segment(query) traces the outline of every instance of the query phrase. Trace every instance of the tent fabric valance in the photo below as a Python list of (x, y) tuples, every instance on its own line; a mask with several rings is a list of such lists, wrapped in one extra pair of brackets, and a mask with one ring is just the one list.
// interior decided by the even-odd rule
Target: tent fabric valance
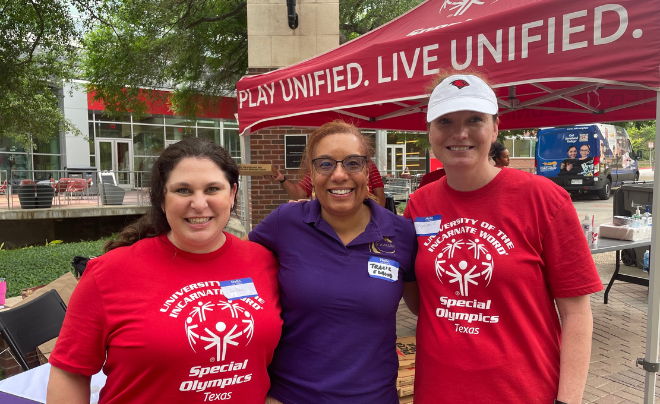
[(561, 0), (515, 1), (470, 0), (456, 1), (430, 0), (380, 28), (326, 53), (294, 65), (261, 75), (245, 77), (237, 83), (239, 125), (242, 133), (272, 126), (317, 126), (334, 119), (350, 120), (362, 128), (409, 130), (425, 130), (426, 87), (442, 69), (482, 72), (496, 88), (500, 106), (501, 130), (596, 122), (647, 119), (655, 119), (655, 93), (660, 87), (660, 3), (655, 1), (626, 1), (586, 0), (571, 3)]

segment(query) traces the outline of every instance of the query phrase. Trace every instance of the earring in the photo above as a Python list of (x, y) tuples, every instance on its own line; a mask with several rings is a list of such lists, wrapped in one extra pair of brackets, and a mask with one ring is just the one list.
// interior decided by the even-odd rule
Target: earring
[(311, 194), (311, 198), (312, 200), (316, 199), (315, 189), (313, 186)]

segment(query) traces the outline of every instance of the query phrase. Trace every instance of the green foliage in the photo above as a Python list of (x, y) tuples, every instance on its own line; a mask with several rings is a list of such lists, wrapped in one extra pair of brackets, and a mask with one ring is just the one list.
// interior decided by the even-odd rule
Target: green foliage
[(60, 88), (63, 82), (70, 82), (74, 77), (74, 68), (77, 57), (76, 43), (79, 33), (70, 14), (70, 3), (66, 0), (41, 1), (27, 0), (7, 0), (0, 4), (0, 73), (0, 137), (12, 138), (28, 149), (35, 143), (48, 141), (57, 134), (59, 130), (80, 134), (79, 130), (64, 116), (58, 105), (60, 96), (54, 89)]
[(640, 125), (632, 125), (626, 129), (630, 137), (632, 145), (634, 150), (649, 151), (648, 142), (655, 141), (656, 125), (656, 121), (644, 121), (644, 124)]
[(368, 32), (396, 18), (423, 2), (420, 0), (339, 0), (340, 12), (340, 42), (344, 43)]
[[(161, 103), (168, 101), (177, 113), (193, 119), (201, 113), (215, 111), (214, 98), (233, 92), (236, 83), (246, 72), (248, 67), (247, 8), (246, 0), (71, 0), (89, 16), (85, 21), (89, 30), (85, 38), (82, 65), (83, 78), (90, 82), (88, 90), (95, 92), (95, 100), (103, 100), (110, 115), (120, 115), (129, 111), (139, 116), (146, 112), (149, 102)], [(421, 2), (421, 0), (383, 0), (377, 1), (339, 0), (341, 43), (361, 35), (395, 18)], [(144, 90), (149, 88), (174, 88), (171, 96)]]
[(7, 297), (20, 295), (21, 289), (37, 286), (49, 283), (63, 275), (68, 271), (73, 272), (71, 261), (75, 256), (97, 256), (102, 254), (102, 247), (106, 240), (61, 244), (50, 243), (46, 246), (33, 247), (11, 250), (0, 250), (0, 276), (7, 280)]

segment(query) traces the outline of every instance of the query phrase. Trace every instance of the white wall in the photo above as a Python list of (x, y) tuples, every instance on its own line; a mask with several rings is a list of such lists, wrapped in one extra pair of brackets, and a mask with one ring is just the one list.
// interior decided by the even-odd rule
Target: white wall
[(87, 95), (82, 85), (74, 83), (65, 85), (63, 91), (63, 98), (62, 102), (64, 114), (82, 133), (83, 136), (76, 136), (72, 133), (68, 132), (64, 134), (62, 145), (62, 167), (90, 167), (90, 157), (88, 137), (88, 112)]

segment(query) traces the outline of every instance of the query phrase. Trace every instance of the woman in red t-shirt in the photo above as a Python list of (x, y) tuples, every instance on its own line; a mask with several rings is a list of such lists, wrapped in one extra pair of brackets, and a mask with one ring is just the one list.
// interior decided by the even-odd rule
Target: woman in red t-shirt
[(220, 400), (227, 403), (264, 404), (270, 384), (267, 369), (280, 336), (282, 324), (277, 277), (277, 261), (272, 253), (260, 245), (239, 239), (223, 231), (235, 206), (238, 186), (238, 169), (231, 157), (222, 147), (203, 139), (193, 138), (184, 140), (168, 147), (153, 166), (150, 187), (151, 210), (138, 221), (124, 229), (116, 240), (106, 243), (104, 255), (90, 261), (72, 296), (60, 336), (50, 359), (52, 367), (48, 387), (48, 404), (86, 404), (90, 402), (90, 378), (102, 369), (108, 379), (100, 393), (99, 403), (199, 403)]
[(577, 404), (581, 402), (589, 366), (592, 323), (589, 294), (603, 289), (569, 194), (548, 179), (513, 169), (505, 170), (489, 163), (489, 151), (498, 134), (498, 100), (493, 90), (479, 77), (467, 73), (439, 78), (429, 100), (427, 116), (430, 143), (435, 157), (443, 163), (446, 176), (416, 191), (409, 200), (404, 215), (414, 220), (418, 243), (415, 270), (421, 299), (417, 328), (417, 343), (414, 400), (416, 404), (469, 403), (560, 403)]

